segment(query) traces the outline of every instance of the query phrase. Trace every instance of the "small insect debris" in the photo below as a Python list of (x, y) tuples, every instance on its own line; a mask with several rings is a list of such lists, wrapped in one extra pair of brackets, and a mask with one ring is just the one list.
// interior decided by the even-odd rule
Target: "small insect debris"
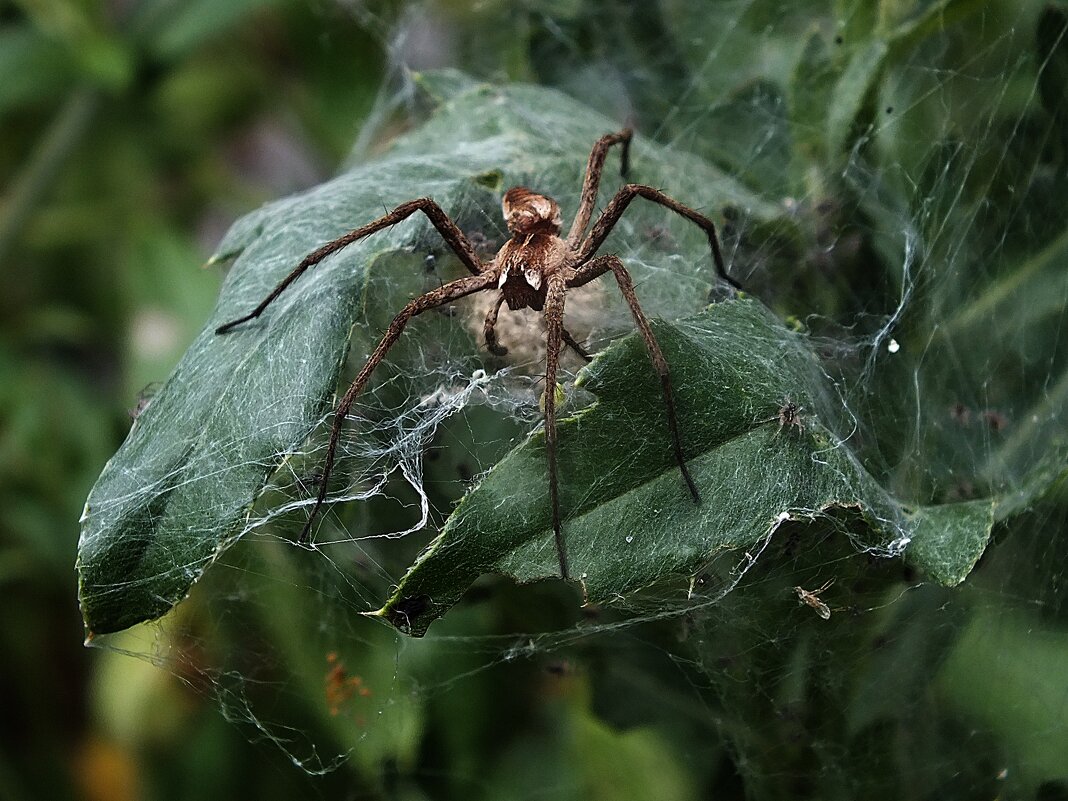
[(819, 598), (820, 593), (821, 594), (834, 584), (835, 580), (833, 577), (817, 589), (809, 591), (800, 586), (793, 587), (800, 603), (807, 605), (814, 609), (821, 618), (825, 620), (829, 619), (831, 615), (831, 610), (829, 606)]

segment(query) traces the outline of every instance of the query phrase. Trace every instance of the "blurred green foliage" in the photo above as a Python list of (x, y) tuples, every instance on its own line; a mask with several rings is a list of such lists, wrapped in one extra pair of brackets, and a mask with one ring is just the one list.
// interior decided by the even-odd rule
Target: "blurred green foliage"
[[(89, 706), (95, 660), (79, 645), (83, 636), (71, 590), (78, 519), (89, 487), (126, 432), (142, 391), (165, 377), (213, 305), (219, 282), (218, 272), (198, 269), (231, 218), (261, 202), (326, 176), (347, 151), (378, 91), (383, 71), (383, 45), (342, 8), (270, 0), (105, 2), (53, 0), (0, 5), (0, 501), (7, 511), (0, 520), (0, 581), (5, 658), (0, 669), (4, 715), (0, 739), (0, 797), (13, 798), (107, 797), (96, 784), (141, 762), (141, 735), (121, 746)], [(206, 707), (203, 730), (227, 745), (175, 772), (191, 777), (243, 739)], [(136, 775), (138, 785), (149, 798), (164, 776)], [(234, 763), (228, 758), (219, 765), (228, 776)]]
[[(335, 796), (377, 798), (1036, 798), (1068, 798), (1068, 726), (1063, 707), (1068, 661), (1068, 502), (1065, 497), (1065, 199), (1068, 195), (1068, 13), (1063, 2), (773, 0), (441, 2), (404, 6), (276, 2), (27, 2), (0, 8), (0, 500), (0, 573), (4, 643), (0, 796), (7, 798), (175, 798)], [(241, 541), (166, 622), (112, 639), (114, 650), (83, 652), (72, 572), (78, 517), (88, 488), (125, 433), (140, 390), (164, 377), (210, 313), (219, 276), (198, 269), (230, 220), (265, 201), (325, 179), (343, 158), (357, 162), (409, 120), (408, 93), (391, 83), (375, 125), (359, 130), (382, 84), (388, 46), (399, 60), (459, 65), (480, 77), (545, 83), (735, 176), (793, 222), (768, 225), (731, 206), (721, 210), (734, 265), (748, 272), (747, 288), (816, 337), (859, 424), (854, 444), (878, 478), (919, 503), (995, 496), (1000, 516), (993, 545), (959, 591), (922, 585), (898, 564), (861, 556), (841, 535), (849, 520), (785, 526), (736, 590), (718, 598), (733, 577), (722, 564), (695, 578), (693, 608), (683, 613), (654, 592), (625, 609), (580, 609), (570, 587), (483, 581), (418, 644), (359, 618), (389, 583), (365, 553), (338, 551), (333, 561), (296, 558), (275, 539)], [(457, 496), (459, 457), (448, 451), (427, 470), (439, 522)], [(478, 472), (494, 462), (471, 441), (471, 422), (450, 422), (441, 433)], [(818, 587), (832, 574), (829, 622), (797, 603), (794, 586)], [(369, 522), (397, 510), (372, 502), (346, 513)], [(337, 767), (320, 779), (307, 776), (286, 755), (311, 756), (302, 768)]]

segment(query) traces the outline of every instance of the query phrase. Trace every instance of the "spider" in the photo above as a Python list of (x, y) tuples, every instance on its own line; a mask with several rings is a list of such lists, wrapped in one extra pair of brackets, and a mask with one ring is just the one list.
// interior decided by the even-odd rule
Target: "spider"
[[(559, 205), (551, 198), (521, 186), (509, 189), (502, 198), (502, 212), (511, 236), (489, 262), (483, 262), (464, 233), (432, 199), (426, 197), (405, 202), (387, 214), (328, 243), (306, 256), (251, 313), (216, 328), (219, 336), (258, 316), (309, 268), (343, 247), (422, 212), (472, 275), (453, 280), (412, 300), (400, 311), (336, 407), (317, 498), (298, 540), (307, 542), (312, 524), (326, 498), (328, 483), (344, 421), (354, 401), (413, 316), (481, 291), (497, 291), (498, 297), (484, 320), (484, 338), (489, 351), (498, 355), (507, 352), (496, 342), (495, 327), (501, 306), (506, 303), (511, 311), (529, 308), (544, 313), (547, 326), (546, 388), (555, 387), (560, 352), (565, 343), (588, 361), (589, 356), (562, 326), (566, 291), (584, 285), (609, 272), (614, 276), (635, 320), (661, 384), (674, 456), (694, 503), (700, 503), (699, 493), (686, 465), (678, 429), (668, 365), (637, 298), (630, 273), (616, 255), (595, 255), (632, 201), (640, 197), (670, 209), (700, 227), (707, 236), (715, 269), (721, 279), (738, 290), (741, 286), (727, 274), (713, 221), (646, 184), (627, 184), (616, 193), (589, 230), (607, 152), (615, 145), (621, 145), (621, 175), (626, 176), (632, 131), (627, 129), (599, 138), (589, 156), (577, 213), (565, 238), (560, 236), (562, 221)], [(544, 425), (553, 531), (561, 578), (569, 578), (566, 548), (561, 526), (558, 489), (555, 392), (547, 390), (544, 395)]]
[(779, 421), (779, 429), (793, 427), (797, 428), (799, 432), (803, 432), (805, 428), (801, 413), (804, 409), (797, 404), (787, 399), (781, 406), (776, 417), (770, 419)]

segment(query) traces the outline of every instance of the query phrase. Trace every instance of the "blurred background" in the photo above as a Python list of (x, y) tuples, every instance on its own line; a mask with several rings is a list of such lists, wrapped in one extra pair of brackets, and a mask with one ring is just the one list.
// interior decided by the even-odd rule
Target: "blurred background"
[[(82, 504), (97, 475), (127, 432), (140, 397), (168, 374), (213, 307), (222, 273), (201, 267), (231, 221), (265, 201), (313, 185), (330, 175), (351, 148), (384, 83), (387, 43), (347, 4), (255, 0), (236, 2), (0, 2), (0, 498), (8, 511), (0, 523), (0, 614), (5, 654), (0, 663), (0, 797), (8, 799), (232, 798), (261, 763), (256, 750), (203, 698), (185, 690), (176, 677), (131, 658), (84, 649), (73, 568)], [(388, 30), (392, 12), (384, 6), (377, 20)], [(180, 742), (197, 742), (195, 757)]]
[[(1065, 285), (1064, 202), (1068, 192), (1068, 11), (1056, 2), (597, 2), (593, 0), (362, 2), (355, 0), (0, 0), (0, 508), (0, 799), (365, 798), (993, 798), (1068, 799), (1068, 619), (1063, 445)], [(183, 659), (160, 666), (121, 651), (83, 648), (74, 570), (79, 516), (90, 488), (155, 383), (163, 381), (211, 312), (223, 273), (202, 266), (231, 222), (265, 202), (318, 184), (342, 167), (376, 155), (419, 118), (408, 71), (460, 66), (482, 79), (547, 83), (665, 143), (701, 154), (781, 206), (785, 225), (738, 240), (756, 289), (783, 315), (819, 310), (807, 323), (840, 369), (875, 473), (927, 502), (1016, 493), (1022, 515), (996, 529), (995, 545), (961, 593), (922, 587), (905, 571), (878, 578), (862, 633), (844, 641), (802, 632), (763, 612), (759, 591), (727, 601), (705, 620), (677, 618), (589, 638), (574, 652), (555, 641), (518, 665), (514, 642), (462, 638), (494, 630), (474, 612), (458, 610), (421, 667), (419, 690), (392, 693), (417, 707), (400, 733), (334, 737), (335, 753), (366, 744), (371, 756), (296, 764), (276, 727), (260, 728), (253, 704), (231, 698), (221, 678), (207, 688), (181, 666), (199, 661), (203, 630)], [(974, 300), (978, 310), (933, 361), (875, 366), (887, 319), (904, 320), (921, 352), (950, 311)], [(497, 589), (502, 630), (573, 625), (571, 598), (554, 591)], [(312, 677), (338, 705), (360, 695), (360, 682), (327, 653)], [(1001, 458), (1001, 432), (1033, 415), (1033, 428), (998, 474), (971, 468)], [(360, 632), (360, 648), (381, 650), (383, 683), (403, 645)], [(802, 557), (791, 552), (772, 583), (787, 589)], [(332, 742), (326, 717), (307, 721), (308, 740)], [(829, 120), (837, 142), (804, 135), (805, 113), (813, 128)], [(989, 379), (1007, 366), (1021, 370), (1009, 391)], [(816, 565), (856, 556), (833, 548), (810, 556)], [(831, 83), (856, 107), (825, 106)], [(1041, 489), (1025, 462), (1046, 466)], [(1006, 304), (1021, 287), (1033, 291), (1018, 307)], [(822, 717), (820, 710), (845, 697), (846, 708)]]

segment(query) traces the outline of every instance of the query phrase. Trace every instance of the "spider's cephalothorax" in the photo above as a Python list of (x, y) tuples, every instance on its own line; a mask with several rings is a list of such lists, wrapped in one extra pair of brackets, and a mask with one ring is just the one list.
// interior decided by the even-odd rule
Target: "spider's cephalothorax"
[(546, 280), (550, 274), (567, 266), (569, 251), (566, 243), (558, 235), (562, 224), (559, 207), (553, 199), (522, 187), (515, 187), (506, 192), (502, 201), (502, 209), (505, 220), (513, 236), (501, 249), (497, 255), (494, 266), (499, 273), (498, 284), (503, 299), (511, 310), (530, 308), (540, 312), (544, 307), (548, 285)]
[[(566, 290), (581, 286), (611, 271), (630, 309), (661, 383), (673, 451), (682, 476), (694, 501), (699, 503), (699, 494), (686, 466), (678, 430), (668, 365), (636, 296), (631, 277), (618, 256), (595, 256), (629, 204), (638, 196), (665, 207), (696, 224), (707, 234), (714, 266), (720, 278), (736, 288), (741, 288), (726, 272), (713, 221), (650, 186), (629, 183), (619, 190), (589, 229), (607, 150), (618, 143), (622, 150), (622, 173), (626, 175), (631, 130), (603, 136), (594, 146), (587, 164), (578, 211), (565, 238), (560, 236), (562, 221), (557, 202), (521, 186), (507, 190), (502, 200), (502, 211), (512, 236), (489, 263), (481, 261), (465, 235), (434, 201), (426, 197), (404, 203), (379, 219), (327, 243), (306, 257), (251, 313), (216, 328), (218, 335), (257, 317), (303, 272), (343, 247), (420, 212), (427, 217), (471, 274), (412, 299), (397, 315), (336, 408), (317, 498), (299, 539), (307, 540), (314, 520), (327, 495), (328, 482), (345, 418), (353, 403), (412, 317), (479, 291), (497, 291), (497, 297), (485, 319), (484, 332), (487, 348), (495, 354), (507, 353), (496, 341), (495, 326), (501, 306), (506, 303), (511, 311), (528, 308), (544, 312), (547, 330), (546, 387), (555, 387), (560, 350), (566, 344), (588, 359), (586, 353), (563, 326)], [(568, 563), (562, 531), (556, 462), (555, 392), (545, 392), (545, 435), (552, 525), (561, 575), (568, 578)]]
[(502, 199), (502, 212), (509, 230), (515, 235), (540, 234), (558, 235), (560, 231), (562, 222), (559, 206), (552, 198), (536, 193), (524, 187), (514, 187), (506, 192)]

